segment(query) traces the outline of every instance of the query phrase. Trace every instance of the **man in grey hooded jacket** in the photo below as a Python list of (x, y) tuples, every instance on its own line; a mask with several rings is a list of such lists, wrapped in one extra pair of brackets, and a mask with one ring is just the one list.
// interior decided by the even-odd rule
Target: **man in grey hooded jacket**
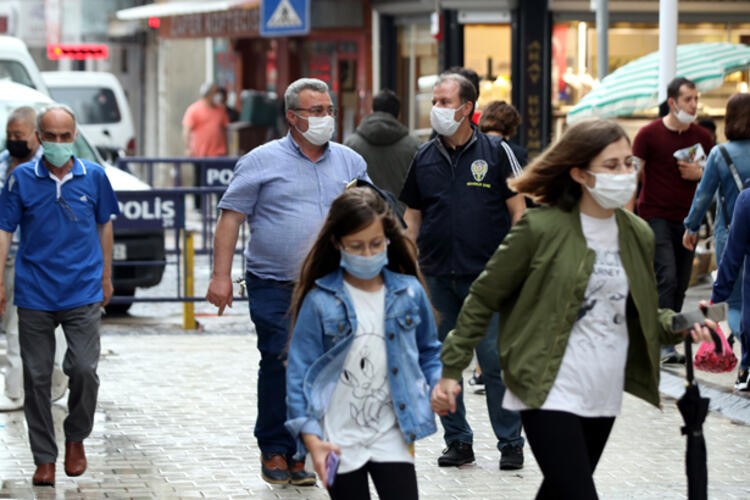
[(345, 140), (345, 144), (361, 155), (367, 163), (367, 171), (374, 184), (380, 188), (395, 194), (400, 193), (401, 189), (412, 159), (420, 144), (416, 138), (410, 135), (408, 128), (397, 120), (400, 110), (400, 101), (396, 94), (390, 90), (385, 89), (379, 92), (373, 99), (373, 113), (365, 117), (359, 125), (354, 133)]

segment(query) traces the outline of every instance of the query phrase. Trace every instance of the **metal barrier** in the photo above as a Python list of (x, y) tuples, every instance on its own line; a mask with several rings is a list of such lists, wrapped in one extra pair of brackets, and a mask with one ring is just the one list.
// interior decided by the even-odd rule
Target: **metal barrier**
[[(161, 181), (170, 180), (171, 182), (160, 182), (159, 188), (195, 189), (191, 193), (197, 196), (198, 200), (192, 204), (200, 209), (201, 233), (200, 246), (196, 247), (196, 253), (202, 255), (211, 252), (210, 245), (213, 239), (212, 229), (215, 225), (218, 215), (217, 204), (221, 195), (230, 181), (238, 158), (225, 157), (211, 158), (169, 157), (164, 158), (144, 157), (120, 157), (116, 167), (134, 174), (143, 179), (151, 186), (156, 187), (154, 183), (155, 174), (160, 174)], [(194, 167), (194, 186), (184, 186), (182, 169), (186, 167)], [(243, 225), (242, 242), (244, 243), (246, 237)], [(155, 171), (161, 167), (162, 172)], [(210, 195), (218, 192), (218, 196)]]
[[(113, 296), (111, 304), (126, 304), (132, 302), (183, 302), (183, 326), (187, 329), (197, 328), (194, 312), (194, 303), (206, 299), (202, 296), (194, 296), (194, 255), (208, 255), (209, 265), (213, 266), (213, 242), (215, 227), (218, 217), (218, 203), (231, 178), (237, 158), (208, 158), (204, 159), (125, 157), (118, 159), (118, 167), (124, 170), (137, 173), (153, 186), (155, 175), (164, 175), (158, 168), (166, 166), (173, 187), (136, 191), (116, 191), (122, 214), (114, 223), (115, 235), (143, 231), (164, 231), (164, 260), (117, 259), (117, 250), (113, 259), (115, 271), (119, 267), (143, 268), (176, 265), (175, 295), (153, 297)], [(181, 171), (185, 165), (194, 165), (200, 187), (184, 187)], [(247, 225), (242, 224), (235, 255), (241, 255), (248, 237)], [(234, 301), (248, 300), (242, 292)], [(189, 199), (198, 210), (191, 210)]]

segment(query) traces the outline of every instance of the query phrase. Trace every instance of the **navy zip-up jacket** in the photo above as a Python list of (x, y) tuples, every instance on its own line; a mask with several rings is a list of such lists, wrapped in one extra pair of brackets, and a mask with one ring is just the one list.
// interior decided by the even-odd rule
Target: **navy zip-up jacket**
[(422, 271), (428, 275), (473, 278), (478, 275), (510, 229), (511, 219), (505, 201), (516, 194), (507, 187), (506, 179), (513, 175), (506, 151), (488, 136), (474, 129), (474, 134), (468, 142), (450, 155), (440, 136), (429, 141), (418, 150), (411, 164), (400, 198), (409, 208), (421, 211), (422, 221), (417, 241)]

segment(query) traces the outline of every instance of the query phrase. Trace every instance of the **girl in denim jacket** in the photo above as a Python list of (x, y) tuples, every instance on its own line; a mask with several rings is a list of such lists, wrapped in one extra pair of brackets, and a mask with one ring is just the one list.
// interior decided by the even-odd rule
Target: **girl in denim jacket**
[[(287, 381), (287, 428), (297, 440), (299, 456), (310, 452), (316, 472), (334, 499), (369, 499), (368, 473), (381, 498), (418, 498), (412, 442), (436, 432), (434, 414), (430, 408), (429, 394), (441, 375), (440, 348), (431, 307), (423, 288), (414, 245), (406, 237), (385, 200), (369, 187), (348, 190), (334, 201), (326, 221), (311, 251), (305, 260), (292, 302), (293, 327), (288, 356)], [(340, 459), (337, 470), (327, 463), (335, 456)]]

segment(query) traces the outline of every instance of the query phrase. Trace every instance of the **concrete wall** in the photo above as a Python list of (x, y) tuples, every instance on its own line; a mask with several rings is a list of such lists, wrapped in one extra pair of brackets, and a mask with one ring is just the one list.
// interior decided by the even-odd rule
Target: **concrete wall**
[(181, 134), (181, 123), (184, 112), (188, 106), (199, 98), (199, 88), (205, 80), (206, 68), (205, 39), (194, 39), (176, 40), (162, 39), (159, 43), (159, 69), (158, 74), (160, 78), (159, 91), (159, 155), (166, 156), (180, 156), (184, 154), (185, 147)]

